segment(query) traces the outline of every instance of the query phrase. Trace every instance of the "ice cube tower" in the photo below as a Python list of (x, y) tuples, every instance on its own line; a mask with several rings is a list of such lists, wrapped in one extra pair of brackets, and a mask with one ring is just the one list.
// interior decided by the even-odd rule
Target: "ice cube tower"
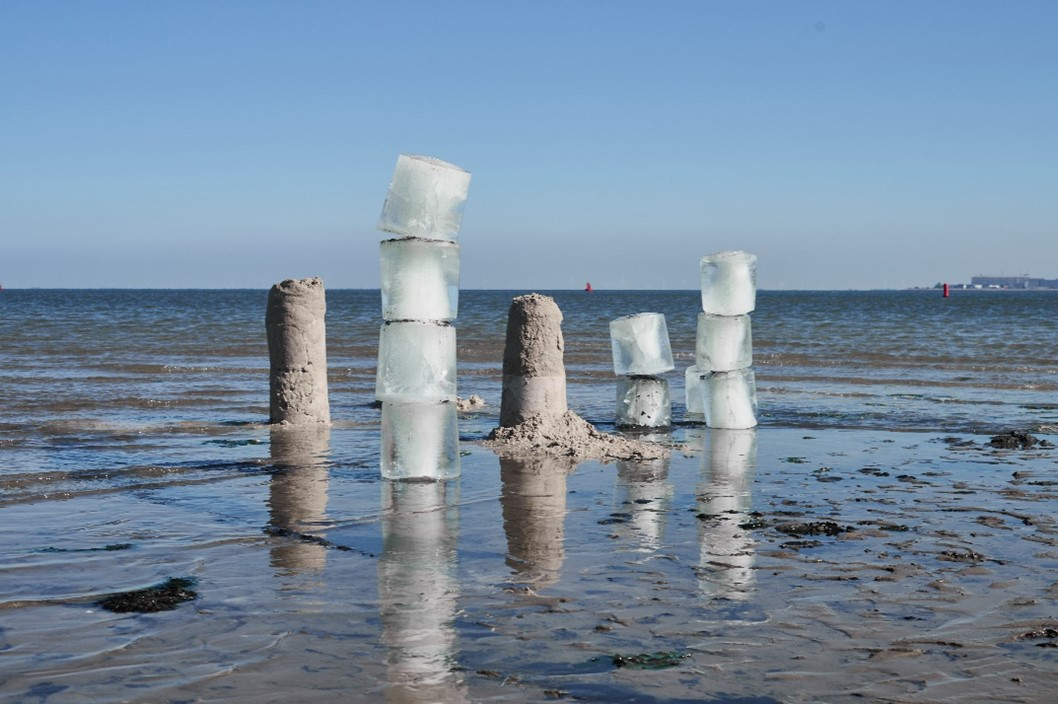
[(668, 381), (657, 376), (674, 368), (673, 359), (664, 315), (659, 313), (641, 313), (616, 319), (610, 322), (610, 331), (615, 374), (622, 378), (618, 380), (616, 423), (618, 427), (660, 428), (671, 426), (671, 401)]
[(456, 242), (470, 180), (470, 172), (436, 158), (401, 154), (398, 158), (377, 228), (399, 236), (380, 243), (380, 283), (383, 322), (380, 332), (375, 396), (382, 404), (381, 474), (385, 479), (449, 479), (460, 475), (456, 408), (456, 332), (451, 323), (458, 315), (460, 248)]
[[(756, 286), (756, 255), (741, 251), (724, 251), (701, 258), (702, 313), (698, 316), (695, 363), (687, 372), (688, 416), (700, 409), (706, 425), (712, 428), (733, 429), (748, 429), (756, 426), (757, 403), (754, 373), (752, 369), (752, 338), (750, 314), (755, 308)], [(690, 380), (692, 370), (701, 375), (697, 391)], [(691, 393), (700, 393), (700, 401), (692, 406)]]

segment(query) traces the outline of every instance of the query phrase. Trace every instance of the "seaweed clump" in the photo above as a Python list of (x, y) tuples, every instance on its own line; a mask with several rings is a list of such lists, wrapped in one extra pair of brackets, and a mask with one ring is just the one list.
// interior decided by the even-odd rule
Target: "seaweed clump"
[(118, 613), (147, 613), (172, 610), (182, 603), (196, 599), (198, 595), (192, 588), (196, 582), (190, 578), (170, 578), (164, 582), (142, 589), (112, 594), (98, 601), (98, 606), (107, 610)]
[(685, 653), (671, 651), (663, 652), (646, 653), (631, 655), (613, 655), (612, 660), (614, 665), (619, 668), (654, 670), (663, 669), (677, 666), (682, 659), (689, 656)]
[(1029, 433), (1017, 430), (1011, 430), (1009, 432), (992, 437), (989, 444), (993, 447), (1001, 449), (1029, 449), (1039, 445), (1042, 447), (1049, 447), (1049, 443), (1040, 440)]

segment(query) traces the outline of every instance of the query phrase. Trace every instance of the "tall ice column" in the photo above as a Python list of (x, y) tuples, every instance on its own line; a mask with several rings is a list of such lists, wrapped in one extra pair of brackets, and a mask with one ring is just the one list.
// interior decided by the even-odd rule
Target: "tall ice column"
[(381, 291), (383, 322), (380, 332), (375, 398), (382, 402), (382, 436), (381, 473), (387, 479), (444, 479), (459, 476), (458, 429), (456, 411), (456, 334), (451, 322), (458, 314), (460, 248), (456, 242), (470, 180), (470, 173), (450, 163), (425, 156), (399, 155), (378, 227), (399, 237), (380, 242)]
[(270, 291), (266, 311), (266, 328), (270, 361), (270, 422), (296, 425), (330, 422), (327, 379), (325, 319), (326, 308), (324, 285), (319, 277), (299, 280), (289, 279), (274, 285)]
[(706, 425), (712, 428), (733, 429), (748, 429), (756, 426), (757, 400), (754, 373), (752, 367), (752, 339), (750, 314), (755, 308), (756, 284), (756, 255), (741, 251), (726, 251), (702, 257), (701, 262), (701, 287), (703, 312), (699, 314), (696, 341), (696, 367), (700, 375), (702, 408)]

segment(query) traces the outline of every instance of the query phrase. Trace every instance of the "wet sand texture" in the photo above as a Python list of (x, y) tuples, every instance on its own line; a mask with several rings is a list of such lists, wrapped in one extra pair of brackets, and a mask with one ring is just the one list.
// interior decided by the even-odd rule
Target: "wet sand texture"
[(503, 364), (503, 382), (501, 402), (500, 426), (513, 427), (535, 415), (561, 416), (567, 409), (565, 372), (563, 358), (564, 344), (561, 329), (562, 314), (554, 300), (547, 296), (534, 293), (514, 298), (509, 309)]
[(270, 422), (291, 424), (330, 423), (327, 380), (325, 321), (326, 304), (323, 283), (318, 277), (299, 280), (288, 279), (273, 286), (269, 294), (266, 315), (266, 327), (270, 360)]

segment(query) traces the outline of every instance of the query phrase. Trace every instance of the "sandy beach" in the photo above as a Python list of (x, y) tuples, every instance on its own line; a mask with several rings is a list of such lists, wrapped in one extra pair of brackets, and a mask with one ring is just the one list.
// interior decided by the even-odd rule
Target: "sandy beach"
[[(7, 702), (252, 701), (395, 701), (1039, 702), (1048, 698), (1058, 637), (1055, 449), (994, 449), (983, 436), (783, 429), (723, 432), (680, 426), (668, 439), (676, 448), (667, 459), (607, 464), (548, 456), (502, 460), (489, 450), (465, 441), (462, 479), (446, 483), (388, 483), (369, 465), (328, 472), (320, 462), (368, 443), (377, 430), (338, 424), (333, 430), (278, 439), (262, 427), (237, 431), (271, 445), (268, 459), (248, 460), (240, 471), (204, 472), (161, 483), (144, 470), (119, 491), (75, 493), (62, 502), (64, 535), (40, 515), (34, 493), (49, 491), (55, 477), (23, 482), (21, 498), (5, 505), (4, 542), (19, 560), (5, 567), (0, 636), (0, 700)], [(192, 578), (197, 598), (156, 614), (111, 613), (97, 603), (109, 592), (157, 583), (168, 576)]]

